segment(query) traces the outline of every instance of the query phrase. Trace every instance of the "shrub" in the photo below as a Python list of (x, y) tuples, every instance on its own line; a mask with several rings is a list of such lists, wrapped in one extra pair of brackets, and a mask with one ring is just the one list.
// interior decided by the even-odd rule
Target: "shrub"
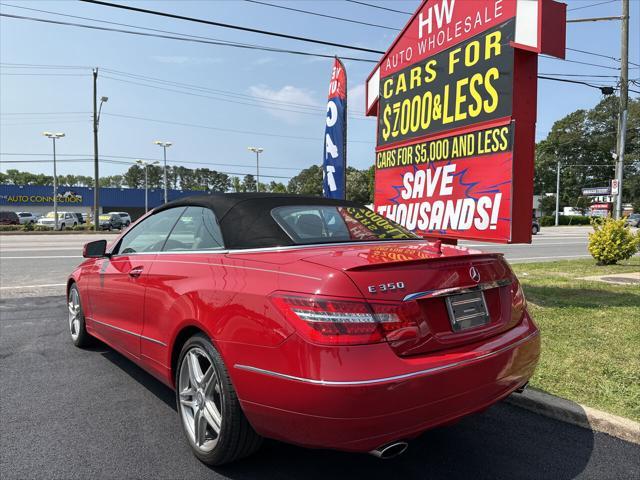
[[(589, 225), (592, 217), (584, 216), (571, 216), (559, 215), (559, 225), (565, 226), (568, 225)], [(541, 226), (546, 226), (546, 227), (555, 225), (555, 216), (544, 216), (540, 218), (540, 222)]]
[(589, 235), (589, 242), (588, 249), (590, 253), (597, 261), (599, 265), (609, 265), (614, 264), (621, 260), (625, 260), (631, 258), (640, 247), (640, 235), (634, 235), (626, 225), (624, 219), (616, 220), (609, 217), (604, 218), (595, 218), (591, 221), (595, 232)]
[(18, 231), (22, 230), (23, 225), (0, 225), (0, 231)]
[(27, 223), (22, 226), (22, 230), (25, 231), (33, 231), (34, 229), (34, 224), (30, 222), (28, 223)]
[(36, 231), (51, 231), (54, 230), (50, 227), (43, 225), (35, 224), (33, 230)]

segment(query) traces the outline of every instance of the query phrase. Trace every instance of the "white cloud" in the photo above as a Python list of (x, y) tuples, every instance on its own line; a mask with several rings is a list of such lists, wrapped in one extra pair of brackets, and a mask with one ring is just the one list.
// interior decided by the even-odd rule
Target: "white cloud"
[(205, 64), (214, 64), (223, 62), (223, 58), (207, 57), (201, 57), (179, 56), (151, 56), (152, 60), (160, 63), (171, 64), (177, 64), (181, 65), (188, 64), (198, 65)]
[(270, 114), (289, 123), (294, 123), (299, 119), (301, 114), (289, 111), (279, 110), (272, 107), (277, 107), (285, 109), (295, 110), (297, 105), (290, 105), (295, 104), (313, 107), (321, 107), (323, 106), (314, 99), (312, 91), (288, 85), (283, 87), (279, 90), (273, 90), (264, 85), (258, 85), (249, 87), (249, 93), (261, 103)]

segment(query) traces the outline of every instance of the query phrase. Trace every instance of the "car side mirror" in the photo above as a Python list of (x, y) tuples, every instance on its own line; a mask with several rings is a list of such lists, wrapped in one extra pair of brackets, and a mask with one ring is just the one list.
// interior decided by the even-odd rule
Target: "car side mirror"
[(83, 258), (101, 258), (107, 256), (106, 254), (107, 240), (96, 240), (88, 243), (84, 245), (83, 250)]

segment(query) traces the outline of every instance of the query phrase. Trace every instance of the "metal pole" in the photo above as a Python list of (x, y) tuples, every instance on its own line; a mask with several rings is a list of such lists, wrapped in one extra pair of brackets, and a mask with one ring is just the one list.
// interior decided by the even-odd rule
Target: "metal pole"
[(622, 217), (623, 172), (623, 167), (625, 147), (628, 101), (628, 55), (629, 33), (629, 0), (622, 0), (621, 46), (621, 62), (620, 85), (620, 105), (619, 112), (617, 153), (616, 177), (618, 181), (619, 194), (616, 197), (614, 217), (618, 219)]
[(167, 174), (166, 153), (166, 145), (163, 145), (164, 165), (164, 203), (168, 203), (168, 191)]
[(560, 179), (561, 163), (562, 162), (558, 161), (557, 166), (557, 170), (556, 193), (556, 201), (555, 222), (555, 226), (559, 226), (559, 216), (560, 194)]
[(54, 210), (55, 226), (55, 230), (58, 230), (58, 224), (59, 226), (58, 217), (57, 194), (57, 181), (56, 158), (56, 136), (52, 137), (53, 143), (53, 202)]
[(259, 154), (260, 154), (259, 150), (256, 150), (256, 162), (257, 180), (256, 191), (259, 192), (260, 187), (260, 183), (259, 164)]
[(145, 162), (144, 168), (145, 176), (145, 213), (149, 212), (148, 211), (148, 166)]
[(97, 84), (98, 68), (96, 67), (93, 71), (93, 122), (94, 144), (94, 187), (93, 210), (94, 231), (98, 231), (99, 190), (100, 187), (99, 182), (99, 167), (98, 144), (98, 123), (97, 100)]

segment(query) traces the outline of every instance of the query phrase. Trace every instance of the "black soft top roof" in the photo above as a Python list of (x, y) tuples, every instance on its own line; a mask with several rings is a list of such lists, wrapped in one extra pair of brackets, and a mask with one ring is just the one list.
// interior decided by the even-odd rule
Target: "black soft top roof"
[(343, 200), (337, 200), (320, 197), (285, 194), (263, 193), (211, 193), (213, 194), (194, 195), (170, 202), (154, 209), (155, 213), (174, 207), (187, 206), (199, 206), (211, 209), (215, 215), (220, 227), (227, 248), (235, 249), (269, 247), (295, 245), (293, 241), (277, 223), (271, 215), (271, 210), (275, 207), (297, 205), (316, 205), (361, 207), (359, 203)]

